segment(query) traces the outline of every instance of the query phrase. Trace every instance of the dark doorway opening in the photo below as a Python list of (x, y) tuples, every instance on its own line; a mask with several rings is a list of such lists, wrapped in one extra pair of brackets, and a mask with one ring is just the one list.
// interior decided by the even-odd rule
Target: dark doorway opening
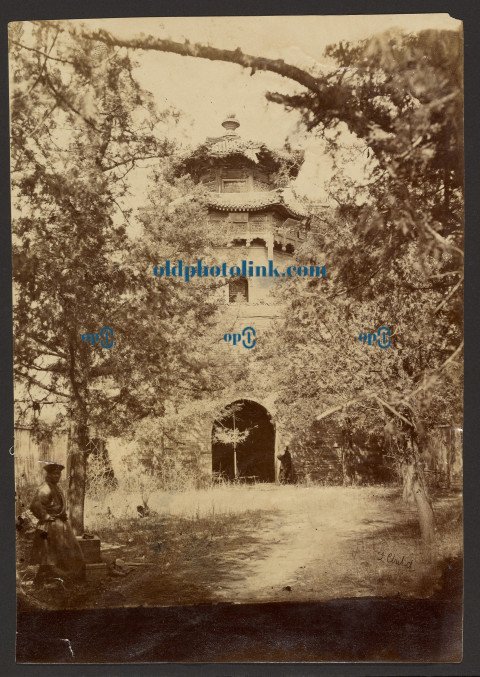
[(248, 400), (238, 400), (228, 405), (221, 413), (214, 423), (212, 431), (212, 469), (215, 476), (228, 480), (242, 480), (246, 482), (275, 482), (275, 429), (268, 411), (261, 404)]
[(248, 302), (249, 298), (248, 289), (248, 280), (243, 277), (238, 277), (229, 279), (229, 303), (240, 302)]

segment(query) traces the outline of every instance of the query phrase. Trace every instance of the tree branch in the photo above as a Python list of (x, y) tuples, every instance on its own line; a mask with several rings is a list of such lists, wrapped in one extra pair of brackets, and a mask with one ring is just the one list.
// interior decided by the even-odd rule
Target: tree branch
[(427, 232), (429, 232), (439, 243), (443, 248), (452, 250), (459, 254), (463, 260), (464, 256), (464, 252), (459, 248), (447, 240), (443, 237), (428, 224), (424, 222), (423, 226)]
[(434, 312), (435, 314), (446, 304), (449, 299), (456, 291), (461, 285), (463, 282), (463, 275), (452, 289), (451, 289), (447, 295), (440, 303), (435, 309)]
[(46, 354), (50, 354), (54, 355), (63, 359), (67, 358), (66, 354), (59, 351), (57, 347), (52, 347), (49, 343), (44, 340), (40, 338), (35, 334), (27, 333), (27, 336), (35, 341), (41, 345), (42, 345), (49, 349), (49, 351), (53, 351), (50, 353), (43, 353)]
[(150, 50), (173, 53), (183, 56), (188, 56), (232, 63), (252, 70), (252, 76), (257, 70), (264, 71), (269, 71), (297, 82), (308, 89), (317, 94), (320, 90), (320, 80), (307, 72), (295, 66), (286, 63), (281, 59), (271, 59), (245, 54), (238, 48), (234, 50), (226, 50), (196, 43), (192, 44), (188, 40), (182, 43), (167, 39), (156, 38), (149, 36), (126, 39), (115, 36), (104, 30), (91, 31), (81, 30), (82, 37), (102, 42), (107, 45), (134, 49)]
[(28, 374), (23, 373), (19, 370), (14, 368), (14, 373), (21, 378), (25, 379), (30, 383), (39, 387), (49, 392), (65, 398), (70, 400), (70, 396), (68, 393), (64, 393), (55, 389), (51, 387), (47, 386), (36, 379), (32, 376)]
[(155, 154), (154, 155), (136, 156), (132, 156), (124, 160), (116, 162), (106, 167), (102, 167), (102, 171), (109, 171), (117, 167), (130, 163), (134, 163), (138, 161), (146, 160), (151, 159), (157, 159), (161, 156)]
[(20, 362), (21, 366), (28, 370), (33, 369), (37, 371), (40, 371), (61, 374), (66, 374), (66, 365), (62, 365), (58, 363), (50, 365), (47, 367), (41, 367), (34, 364), (30, 365)]
[(411, 427), (414, 428), (414, 424), (397, 411), (394, 407), (387, 402), (383, 400), (377, 396), (373, 395), (374, 399), (376, 399), (382, 406), (386, 408), (396, 416), (405, 422)]
[[(317, 421), (321, 420), (332, 414), (342, 410), (342, 409), (362, 401), (369, 398), (373, 398), (383, 406), (387, 408), (396, 416), (405, 422), (410, 426), (413, 426), (412, 422), (407, 419), (395, 409), (392, 405), (378, 397), (377, 394), (370, 392), (363, 392), (360, 396), (329, 408), (315, 417)], [(441, 366), (437, 368), (434, 372), (442, 371), (448, 364), (456, 358), (463, 348), (464, 342), (462, 342), (457, 348), (445, 361)], [(402, 403), (407, 404), (408, 400), (412, 398), (415, 394), (428, 386), (428, 382), (421, 381), (423, 382), (408, 395), (402, 399)]]
[(68, 108), (81, 118), (84, 122), (94, 129), (98, 133), (102, 133), (92, 121), (87, 118), (70, 102), (66, 98), (61, 92), (56, 89), (47, 73), (46, 72), (42, 79), (55, 96), (57, 101), (62, 104)]
[(11, 43), (29, 51), (36, 53), (43, 56), (47, 59), (59, 62), (66, 64), (75, 65), (74, 62), (68, 60), (50, 56), (50, 55), (42, 51), (25, 45), (13, 39), (9, 39)]
[[(442, 365), (435, 370), (431, 376), (434, 376), (435, 372), (441, 371), (451, 362), (457, 357), (462, 350), (464, 346), (464, 341), (462, 341), (455, 351), (448, 357)], [(427, 388), (430, 382), (423, 382), (412, 391), (407, 397), (405, 397), (403, 401), (406, 402), (414, 395), (422, 390)]]

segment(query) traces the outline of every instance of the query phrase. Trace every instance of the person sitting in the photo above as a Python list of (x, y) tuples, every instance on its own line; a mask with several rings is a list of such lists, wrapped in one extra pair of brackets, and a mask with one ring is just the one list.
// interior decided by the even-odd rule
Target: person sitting
[(83, 579), (85, 572), (85, 564), (81, 548), (75, 536), (67, 517), (65, 496), (58, 485), (64, 465), (54, 462), (44, 462), (45, 481), (38, 487), (29, 509), (38, 520), (33, 540), (30, 563), (39, 565), (36, 578), (36, 583), (42, 583), (54, 578), (65, 580)]

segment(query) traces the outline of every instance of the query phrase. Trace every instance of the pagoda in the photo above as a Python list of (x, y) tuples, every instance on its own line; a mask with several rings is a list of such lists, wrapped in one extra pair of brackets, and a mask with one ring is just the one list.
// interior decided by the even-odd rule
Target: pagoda
[[(263, 143), (242, 138), (238, 132), (240, 124), (235, 115), (228, 115), (222, 122), (224, 133), (205, 142), (179, 159), (176, 173), (190, 175), (196, 183), (206, 187), (205, 201), (211, 221), (220, 237), (217, 253), (218, 260), (237, 266), (244, 260), (255, 266), (267, 266), (270, 260), (280, 272), (295, 261), (296, 250), (304, 237), (308, 217), (287, 185), (297, 177), (303, 161), (302, 153), (286, 150), (274, 150)], [(233, 382), (215, 414), (204, 417), (200, 424), (203, 432), (198, 438), (200, 463), (206, 474), (229, 481), (264, 482), (278, 482), (279, 463), (276, 455), (283, 449), (282, 428), (275, 416), (275, 397), (260, 374), (261, 367), (256, 362), (255, 351), (236, 346), (236, 357), (245, 359), (246, 371), (252, 375), (244, 392)], [(220, 316), (219, 338), (226, 332), (240, 332), (245, 328), (254, 328), (258, 342), (262, 340), (263, 330), (283, 312), (277, 296), (269, 294), (274, 284), (282, 284), (281, 278), (247, 276), (228, 278), (228, 285), (223, 286), (225, 310)], [(216, 432), (219, 428), (230, 431), (231, 440), (219, 439)]]
[[(197, 148), (181, 159), (179, 169), (207, 188), (206, 202), (211, 220), (217, 227), (217, 231), (225, 236), (222, 246), (225, 256), (234, 261), (249, 260), (254, 266), (267, 264), (270, 259), (280, 270), (293, 261), (296, 250), (305, 230), (306, 214), (287, 186), (297, 175), (303, 161), (303, 153), (268, 148), (264, 143), (242, 138), (237, 131), (241, 125), (234, 114), (227, 116), (222, 123), (224, 134), (218, 137), (209, 138)], [(268, 292), (275, 282), (272, 278), (252, 277), (244, 278), (230, 278), (225, 299), (227, 303), (244, 304), (244, 309), (236, 309), (242, 319), (258, 320), (272, 315), (275, 311), (269, 307)]]

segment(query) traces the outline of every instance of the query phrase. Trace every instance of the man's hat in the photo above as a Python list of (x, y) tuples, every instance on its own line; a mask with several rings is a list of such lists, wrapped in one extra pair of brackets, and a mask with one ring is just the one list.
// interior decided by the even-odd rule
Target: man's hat
[(42, 464), (43, 464), (43, 469), (48, 471), (49, 470), (58, 469), (62, 470), (66, 467), (64, 465), (55, 461), (46, 461), (42, 460), (38, 462)]

